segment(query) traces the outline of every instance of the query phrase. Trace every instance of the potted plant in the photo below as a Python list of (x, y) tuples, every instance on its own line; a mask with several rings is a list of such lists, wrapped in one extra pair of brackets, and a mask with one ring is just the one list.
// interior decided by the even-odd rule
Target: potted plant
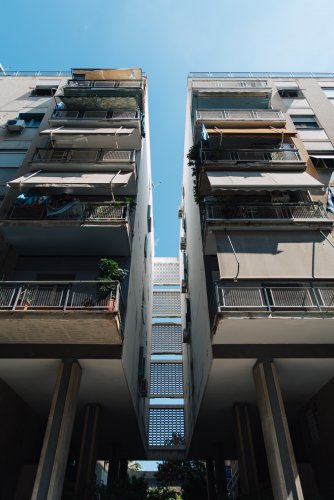
[(99, 299), (106, 303), (108, 310), (114, 310), (115, 304), (115, 297), (118, 283), (124, 279), (128, 273), (128, 271), (121, 268), (118, 263), (114, 260), (110, 258), (101, 258), (98, 265), (99, 270), (99, 274), (97, 280), (101, 282), (98, 286), (99, 295)]

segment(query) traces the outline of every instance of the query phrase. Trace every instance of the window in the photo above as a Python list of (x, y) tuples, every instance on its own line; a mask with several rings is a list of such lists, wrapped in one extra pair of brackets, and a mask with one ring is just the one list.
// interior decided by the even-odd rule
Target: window
[(334, 87), (322, 87), (322, 89), (325, 94), (329, 99), (334, 98)]
[(292, 88), (290, 89), (280, 89), (278, 92), (281, 98), (300, 98), (304, 97), (302, 92), (298, 89), (294, 89)]
[(310, 155), (312, 159), (313, 163), (315, 167), (320, 169), (324, 168), (329, 169), (334, 169), (334, 155), (332, 156), (325, 156), (318, 155), (314, 156)]
[(51, 96), (55, 95), (58, 85), (36, 85), (35, 89), (32, 90), (31, 96)]
[(41, 113), (20, 113), (18, 117), (19, 120), (24, 120), (26, 127), (34, 128), (38, 128), (40, 125), (45, 114)]
[(296, 128), (320, 128), (319, 124), (314, 115), (303, 115), (297, 116), (299, 115), (292, 115), (292, 120)]

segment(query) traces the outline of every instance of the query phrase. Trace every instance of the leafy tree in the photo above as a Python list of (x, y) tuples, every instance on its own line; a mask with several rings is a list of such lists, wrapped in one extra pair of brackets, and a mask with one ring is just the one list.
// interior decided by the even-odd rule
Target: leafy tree
[(162, 486), (180, 485), (181, 487), (183, 500), (203, 500), (207, 498), (206, 481), (206, 471), (204, 462), (197, 460), (186, 460), (180, 461), (170, 460), (166, 460), (158, 465), (158, 471), (156, 474), (157, 481)]
[(147, 492), (146, 500), (177, 500), (180, 498), (177, 492), (171, 488), (164, 486), (163, 487), (159, 487), (151, 488), (148, 489)]

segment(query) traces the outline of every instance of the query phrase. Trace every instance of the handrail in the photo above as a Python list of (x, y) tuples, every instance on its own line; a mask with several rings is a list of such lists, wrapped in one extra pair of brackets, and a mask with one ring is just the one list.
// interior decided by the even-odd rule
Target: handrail
[(286, 203), (240, 204), (213, 204), (209, 203), (205, 205), (204, 221), (232, 219), (312, 219), (316, 218), (324, 219), (328, 222), (334, 222), (327, 215), (322, 205), (318, 202), (299, 202), (295, 203)]
[[(130, 120), (139, 119), (139, 109), (125, 109), (103, 110), (77, 110), (59, 109), (55, 108), (53, 112), (51, 119), (55, 119), (88, 120)], [(93, 116), (95, 112), (98, 116)]]
[(270, 109), (266, 110), (256, 109), (225, 109), (219, 110), (201, 109), (196, 111), (195, 116), (197, 120), (205, 120), (209, 121), (212, 120), (233, 121), (242, 119), (247, 120), (272, 120), (287, 121), (283, 114), (280, 110), (274, 110)]
[(135, 162), (135, 150), (104, 149), (96, 148), (87, 148), (83, 149), (77, 148), (37, 148), (31, 161), (36, 163), (43, 162), (58, 162), (62, 163), (69, 162), (92, 163), (108, 163), (131, 162)]
[(230, 149), (218, 150), (212, 150), (202, 149), (200, 153), (202, 162), (208, 161), (215, 162), (225, 161), (244, 162), (274, 162), (295, 161), (302, 162), (298, 149), (294, 148), (278, 149), (242, 149), (234, 150)]
[(306, 287), (304, 283), (291, 285), (278, 282), (276, 286), (272, 285), (268, 286), (264, 285), (234, 286), (226, 286), (218, 281), (215, 285), (215, 293), (217, 301), (218, 312), (231, 311), (265, 311), (269, 312), (276, 311), (289, 311), (296, 310), (326, 312), (331, 310), (334, 314), (334, 283), (330, 282), (317, 284), (309, 283)]
[(334, 73), (308, 72), (190, 72), (187, 78), (260, 78), (264, 77), (271, 78), (277, 78), (281, 77), (294, 78), (334, 78)]
[[(33, 310), (59, 310), (63, 311), (72, 310), (106, 310), (115, 312), (120, 310), (124, 306), (120, 298), (121, 291), (119, 281), (97, 280), (77, 280), (75, 281), (4, 281), (0, 282), (0, 310), (20, 311)], [(101, 285), (110, 285), (108, 290), (101, 291)]]

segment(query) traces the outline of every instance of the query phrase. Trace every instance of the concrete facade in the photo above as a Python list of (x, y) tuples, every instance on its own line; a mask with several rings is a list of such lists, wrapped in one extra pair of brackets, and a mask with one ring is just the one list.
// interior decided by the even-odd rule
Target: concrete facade
[[(0, 496), (5, 498), (31, 497), (35, 477), (35, 498), (61, 498), (62, 490), (69, 494), (85, 490), (83, 483), (94, 471), (96, 458), (107, 461), (113, 455), (118, 460), (144, 458), (147, 439), (147, 402), (140, 390), (139, 371), (140, 356), (145, 356), (151, 323), (153, 237), (149, 118), (147, 78), (140, 70), (78, 70), (66, 75), (0, 75), (0, 107), (1, 131), (0, 135), (1, 211), (1, 284), (0, 339), (1, 347), (0, 374), (5, 404), (10, 405), (13, 424), (17, 421), (19, 405), (26, 405), (28, 418), (22, 433), (34, 428), (33, 447), (27, 442), (23, 456), (13, 441), (12, 456), (7, 455), (9, 469), (17, 472), (18, 479), (13, 482), (11, 475), (2, 478)], [(62, 451), (61, 459), (62, 473), (57, 476), (57, 488), (47, 489), (42, 446), (43, 433), (46, 448), (59, 365), (76, 359), (81, 372), (81, 382), (72, 401), (71, 425), (65, 423), (66, 435), (62, 431), (56, 440)], [(124, 279), (103, 293), (98, 279), (100, 258), (112, 258), (125, 273)], [(99, 417), (93, 426), (95, 443), (87, 443), (87, 407), (99, 408)], [(4, 413), (1, 417), (2, 432), (12, 433), (8, 419)], [(48, 456), (48, 468), (54, 459)]]
[[(332, 237), (333, 217), (326, 209), (328, 189), (333, 186), (334, 156), (334, 112), (331, 89), (334, 85), (333, 75), (276, 75), (218, 74), (194, 73), (189, 76), (186, 112), (181, 236), (186, 240), (186, 249), (182, 254), (186, 263), (187, 295), (190, 305), (191, 342), (187, 345), (189, 406), (192, 410), (188, 417), (189, 455), (211, 460), (217, 458), (238, 459), (242, 484), (238, 494), (269, 494), (268, 498), (317, 498), (329, 492), (332, 474), (318, 474), (325, 462), (331, 463), (330, 453), (325, 452), (327, 443), (318, 435), (322, 464), (315, 467), (314, 445), (307, 445), (309, 438), (297, 431), (299, 418), (315, 425), (315, 417), (307, 417), (313, 402), (331, 384), (334, 366), (333, 353), (334, 242)], [(260, 430), (269, 409), (260, 410), (252, 374), (257, 361), (274, 360), (286, 421), (287, 439), (292, 441), (290, 452), (297, 465), (292, 475), (299, 471), (300, 483), (284, 497), (276, 489), (288, 479), (274, 465), (276, 479), (269, 480), (268, 461), (265, 456), (266, 434)], [(235, 411), (239, 404), (247, 407), (248, 417), (241, 418)], [(278, 431), (270, 430), (276, 440)]]

